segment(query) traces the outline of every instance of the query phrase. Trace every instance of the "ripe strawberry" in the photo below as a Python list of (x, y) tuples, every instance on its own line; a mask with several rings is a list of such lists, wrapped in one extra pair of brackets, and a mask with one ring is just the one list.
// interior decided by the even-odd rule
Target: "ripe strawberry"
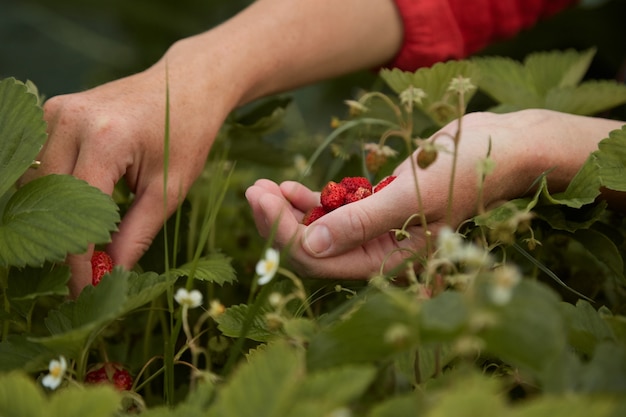
[(329, 181), (325, 187), (322, 190), (320, 198), (321, 204), (327, 212), (331, 211), (343, 205), (346, 192), (345, 187), (333, 181)]
[(84, 382), (88, 384), (96, 384), (108, 382), (108, 377), (105, 368), (101, 367), (93, 370), (87, 373), (85, 377)]
[(86, 374), (84, 381), (87, 384), (111, 383), (120, 391), (132, 389), (133, 379), (129, 372), (118, 363), (112, 362), (106, 362), (106, 363), (98, 365)]
[(114, 372), (112, 377), (113, 383), (118, 390), (123, 391), (127, 391), (131, 389), (133, 384), (133, 378), (127, 370), (123, 369), (119, 369)]
[(386, 177), (377, 184), (374, 188), (374, 192), (378, 192), (379, 191), (385, 187), (394, 180), (395, 180), (396, 176), (392, 175)]
[(105, 252), (101, 251), (94, 251), (91, 259), (92, 271), (92, 285), (94, 286), (98, 285), (103, 276), (107, 273), (110, 273), (112, 270), (114, 265), (112, 260), (110, 256)]
[(339, 183), (345, 188), (348, 193), (352, 193), (356, 192), (359, 188), (363, 188), (367, 189), (372, 190), (372, 185), (368, 179), (364, 177), (344, 177)]
[(360, 200), (369, 196), (372, 194), (372, 188), (359, 187), (356, 191), (352, 192), (349, 192), (346, 196), (344, 200), (344, 204), (347, 204)]
[(307, 212), (304, 217), (302, 221), (303, 225), (308, 225), (310, 224), (321, 217), (327, 213), (327, 211), (321, 206), (317, 206)]

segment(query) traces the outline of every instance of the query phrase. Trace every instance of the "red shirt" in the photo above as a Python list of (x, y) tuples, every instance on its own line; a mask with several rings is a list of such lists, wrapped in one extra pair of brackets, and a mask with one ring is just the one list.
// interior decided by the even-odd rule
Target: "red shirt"
[(552, 15), (572, 4), (578, 0), (394, 0), (400, 12), (404, 27), (404, 38), (401, 50), (389, 66), (411, 71), (420, 67), (429, 66), (437, 62), (449, 59), (461, 59), (481, 49), (496, 40), (509, 37), (532, 25), (538, 20)]

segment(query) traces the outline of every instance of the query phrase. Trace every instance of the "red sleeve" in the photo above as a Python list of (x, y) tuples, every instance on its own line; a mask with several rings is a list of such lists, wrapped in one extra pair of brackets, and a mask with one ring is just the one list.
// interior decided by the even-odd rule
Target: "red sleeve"
[(404, 27), (404, 38), (402, 47), (395, 59), (387, 66), (400, 68), (404, 70), (412, 70), (450, 59), (460, 59), (483, 48), (493, 41), (510, 37), (531, 26), (540, 19), (548, 17), (577, 2), (577, 0), (394, 0), (401, 15)]

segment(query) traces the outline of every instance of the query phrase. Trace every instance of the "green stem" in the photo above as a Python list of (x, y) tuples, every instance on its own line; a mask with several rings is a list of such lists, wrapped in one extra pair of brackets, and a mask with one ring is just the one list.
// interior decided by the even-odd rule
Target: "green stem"
[(10, 303), (7, 293), (9, 268), (0, 268), (0, 287), (3, 293), (4, 310), (7, 314), (7, 319), (3, 320), (2, 339), (3, 341), (7, 339), (10, 329), (10, 320), (8, 319), (11, 310)]
[(461, 90), (459, 93), (458, 107), (457, 109), (459, 116), (457, 120), (457, 129), (454, 136), (453, 151), (453, 161), (451, 171), (451, 175), (448, 193), (448, 201), (446, 215), (446, 225), (452, 226), (453, 197), (454, 186), (458, 157), (458, 146), (461, 136), (464, 107), (464, 94)]

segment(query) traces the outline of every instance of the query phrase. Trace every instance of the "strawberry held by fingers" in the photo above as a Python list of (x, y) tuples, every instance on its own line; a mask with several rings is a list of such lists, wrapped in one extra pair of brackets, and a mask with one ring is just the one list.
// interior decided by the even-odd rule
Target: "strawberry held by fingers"
[(98, 285), (100, 281), (105, 274), (110, 273), (113, 269), (114, 265), (112, 259), (106, 252), (102, 251), (94, 251), (91, 259), (92, 273), (92, 285), (94, 286)]

